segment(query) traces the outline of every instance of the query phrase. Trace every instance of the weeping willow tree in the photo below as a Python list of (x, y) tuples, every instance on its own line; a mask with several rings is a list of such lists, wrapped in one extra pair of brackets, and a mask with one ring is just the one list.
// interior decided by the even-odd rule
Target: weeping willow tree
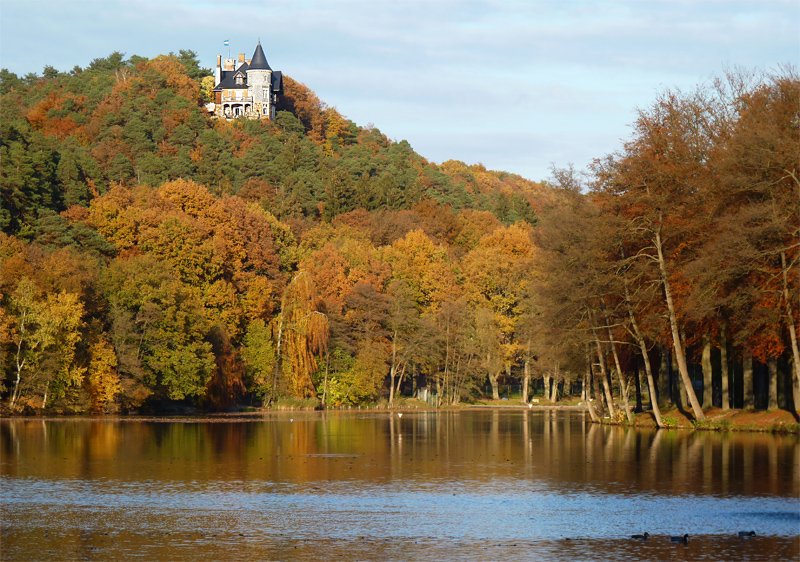
[(319, 304), (313, 282), (307, 273), (301, 271), (290, 282), (283, 294), (281, 312), (273, 321), (273, 334), (276, 341), (276, 357), (270, 401), (274, 401), (279, 378), (283, 374), (287, 392), (296, 397), (303, 398), (315, 396), (315, 389), (310, 375), (317, 370), (316, 354), (326, 352), (329, 335), (329, 325), (327, 316), (318, 310)]

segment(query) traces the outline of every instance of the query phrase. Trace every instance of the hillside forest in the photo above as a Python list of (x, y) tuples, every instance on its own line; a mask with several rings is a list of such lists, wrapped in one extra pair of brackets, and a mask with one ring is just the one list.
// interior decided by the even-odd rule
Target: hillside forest
[(214, 80), (190, 50), (149, 59), (115, 53), (66, 73), (47, 66), (41, 75), (0, 72), (0, 345), (0, 398), (6, 413), (116, 413), (230, 409), (288, 404), (322, 407), (396, 406), (413, 395), (441, 408), (487, 394), (498, 400), (510, 385), (519, 385), (523, 402), (536, 393), (551, 401), (573, 393), (592, 400), (589, 414), (624, 419), (644, 403), (661, 426), (660, 408), (679, 404), (701, 421), (707, 408), (800, 409), (800, 78), (792, 66), (768, 72), (732, 71), (689, 92), (665, 90), (648, 107), (638, 108), (629, 139), (613, 154), (599, 156), (587, 171), (553, 166), (551, 178), (539, 182), (457, 161), (433, 163), (372, 125), (359, 126), (319, 99), (310, 88), (286, 76), (276, 120), (214, 120), (205, 109)]

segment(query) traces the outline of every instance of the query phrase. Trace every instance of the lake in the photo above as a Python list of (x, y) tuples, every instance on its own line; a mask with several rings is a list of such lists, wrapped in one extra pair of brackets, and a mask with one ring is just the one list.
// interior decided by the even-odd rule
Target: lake
[[(435, 412), (313, 412), (185, 419), (0, 419), (1, 560), (146, 560), (150, 561), (373, 560), (422, 561), (459, 560), (757, 560), (770, 561), (796, 559), (800, 553), (800, 441), (797, 435), (640, 430), (590, 424), (582, 411), (484, 410)], [(690, 534), (688, 543), (672, 544), (668, 536)], [(632, 540), (630, 535), (648, 531), (648, 541)], [(752, 530), (757, 536), (742, 539), (737, 532)]]

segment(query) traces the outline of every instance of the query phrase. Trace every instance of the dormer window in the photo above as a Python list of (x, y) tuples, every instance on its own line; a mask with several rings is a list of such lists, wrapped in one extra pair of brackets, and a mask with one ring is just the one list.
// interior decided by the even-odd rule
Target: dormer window
[(234, 80), (235, 84), (240, 86), (244, 84), (244, 79), (243, 75), (239, 73), (234, 78)]

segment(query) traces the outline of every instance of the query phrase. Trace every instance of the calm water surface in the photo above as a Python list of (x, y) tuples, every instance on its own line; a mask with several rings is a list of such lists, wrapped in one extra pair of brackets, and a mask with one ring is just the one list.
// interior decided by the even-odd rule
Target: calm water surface
[[(794, 560), (800, 557), (800, 443), (797, 436), (636, 430), (587, 424), (584, 413), (474, 410), (454, 412), (388, 413), (299, 413), (252, 418), (218, 418), (187, 420), (1, 420), (0, 557), (4, 560), (242, 560), (396, 560), (400, 561), (469, 560)], [(689, 544), (671, 544), (667, 536), (689, 533)], [(646, 531), (652, 536), (645, 542), (630, 540), (629, 535)], [(739, 530), (756, 530), (757, 536), (745, 540), (736, 535)]]

